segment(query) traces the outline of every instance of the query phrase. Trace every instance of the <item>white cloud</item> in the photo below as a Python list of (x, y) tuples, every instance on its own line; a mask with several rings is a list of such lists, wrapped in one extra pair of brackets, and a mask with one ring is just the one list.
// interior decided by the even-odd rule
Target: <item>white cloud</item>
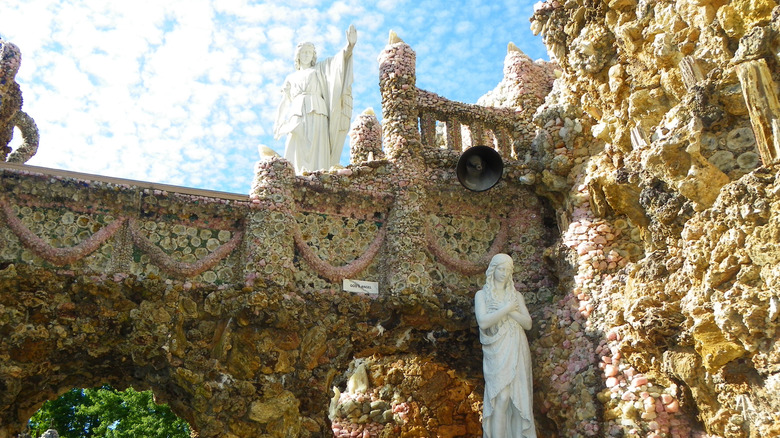
[(362, 9), (359, 4), (348, 4), (343, 1), (334, 1), (327, 10), (327, 15), (330, 21), (335, 22), (341, 22), (350, 17), (356, 15), (360, 15), (359, 11)]
[(410, 0), (379, 0), (377, 3), (377, 8), (381, 11), (385, 13), (393, 12), (394, 11), (398, 11), (404, 8), (406, 4), (408, 4)]
[[(355, 0), (278, 2), (237, 0), (136, 0), (128, 3), (109, 0), (60, 1), (56, 0), (6, 0), (0, 18), (0, 35), (20, 46), (24, 56), (18, 79), (24, 94), (24, 108), (38, 123), (42, 143), (31, 164), (228, 191), (246, 192), (250, 185), (257, 144), (266, 144), (282, 154), (285, 140), (270, 137), (283, 78), (293, 70), (294, 45), (306, 39), (316, 44), (321, 60), (345, 46), (345, 30), (352, 22), (358, 28), (358, 42), (354, 52), (355, 80), (353, 86), (355, 115), (372, 106), (381, 115), (377, 59), (392, 28), (417, 51), (418, 85), (451, 99), (472, 102), (500, 81), (506, 44), (511, 41), (522, 43), (531, 38), (527, 23), (533, 1), (484, 2), (383, 0), (375, 5)], [(521, 47), (533, 58), (545, 56), (541, 47)]]
[(285, 26), (278, 26), (278, 25), (269, 29), (266, 33), (269, 39), (269, 43), (265, 46), (270, 50), (270, 54), (278, 56), (287, 57), (290, 61), (291, 66), (295, 47), (297, 43), (295, 41), (295, 32), (293, 28)]
[(473, 22), (468, 21), (461, 21), (455, 24), (455, 32), (458, 34), (467, 34), (475, 31), (475, 27)]

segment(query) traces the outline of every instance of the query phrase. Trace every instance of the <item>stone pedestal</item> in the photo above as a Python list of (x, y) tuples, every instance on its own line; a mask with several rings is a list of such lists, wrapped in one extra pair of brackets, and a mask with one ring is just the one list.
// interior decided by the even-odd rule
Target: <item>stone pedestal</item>
[(424, 268), (426, 259), (425, 224), (422, 210), (426, 204), (427, 192), (425, 188), (426, 170), (423, 157), (423, 146), (418, 128), (417, 95), (415, 68), (416, 54), (410, 47), (391, 32), (389, 44), (379, 56), (380, 84), (384, 117), (383, 131), (388, 159), (393, 163), (395, 169), (396, 195), (393, 209), (388, 219), (387, 248), (387, 262), (390, 292), (395, 294), (430, 293), (430, 277)]
[(292, 191), (295, 175), (293, 166), (281, 157), (276, 157), (257, 163), (254, 182), (249, 197), (257, 208), (247, 217), (246, 230), (246, 238), (244, 244), (244, 281), (251, 286), (257, 277), (262, 276), (281, 286), (293, 286), (293, 281), (295, 244), (294, 239), (294, 202)]

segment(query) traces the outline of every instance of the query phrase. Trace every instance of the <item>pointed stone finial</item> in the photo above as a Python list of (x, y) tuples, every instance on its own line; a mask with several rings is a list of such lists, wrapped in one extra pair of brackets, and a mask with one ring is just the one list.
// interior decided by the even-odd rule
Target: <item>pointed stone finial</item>
[(521, 49), (516, 46), (513, 42), (509, 42), (508, 44), (507, 51), (509, 53), (514, 52), (518, 52), (523, 53)]
[(269, 160), (273, 158), (279, 157), (281, 156), (270, 148), (262, 144), (261, 144), (259, 145), (258, 146), (258, 150), (261, 160)]
[(357, 164), (373, 160), (372, 156), (379, 160), (384, 159), (384, 155), (382, 151), (382, 127), (377, 118), (376, 114), (372, 108), (367, 108), (363, 113), (358, 116), (352, 125), (349, 133), (350, 141), (350, 163)]
[(397, 43), (403, 43), (404, 41), (392, 30), (390, 30), (389, 35), (389, 40), (388, 44), (391, 45)]

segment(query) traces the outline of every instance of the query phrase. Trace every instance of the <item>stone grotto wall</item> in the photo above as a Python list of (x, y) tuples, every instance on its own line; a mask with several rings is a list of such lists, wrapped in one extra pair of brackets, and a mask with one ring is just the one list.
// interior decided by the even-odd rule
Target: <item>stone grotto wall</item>
[[(562, 232), (561, 241), (547, 251), (558, 262), (557, 275), (566, 294), (558, 309), (546, 315), (536, 347), (537, 359), (544, 361), (534, 376), (545, 387), (539, 411), (554, 421), (562, 436), (693, 436), (762, 437), (779, 435), (777, 302), (780, 297), (778, 278), (778, 169), (777, 92), (780, 12), (775, 1), (547, 1), (536, 6), (531, 29), (540, 34), (560, 67), (560, 75), (534, 119), (539, 128), (535, 139), (543, 166), (536, 190), (552, 201)], [(570, 349), (556, 349), (562, 341)]]
[[(547, 236), (541, 204), (528, 188), (499, 187), (495, 195), (481, 196), (450, 186), (422, 211), (424, 245), (421, 263), (398, 262), (406, 281), (394, 289), (388, 267), (387, 232), (393, 212), (393, 192), (375, 176), (318, 175), (322, 179), (286, 186), (271, 178), (249, 198), (225, 199), (65, 177), (8, 167), (3, 170), (2, 225), (0, 229), (0, 315), (3, 436), (13, 436), (42, 402), (72, 388), (110, 383), (117, 387), (151, 388), (203, 436), (327, 436), (332, 427), (393, 435), (401, 430), (439, 430), (451, 436), (479, 430), (478, 372), (471, 297), (483, 281), (484, 262), (498, 250), (513, 252), (518, 266), (531, 267), (518, 273), (518, 284), (529, 291), (547, 283), (540, 251)], [(380, 364), (394, 379), (381, 372), (361, 394), (382, 409), (369, 418), (351, 418), (351, 411), (333, 410), (332, 422), (327, 416), (333, 387), (343, 386), (354, 358), (364, 358), (374, 376)], [(341, 292), (341, 278), (377, 281), (381, 286), (378, 298)], [(291, 172), (289, 163), (274, 159), (257, 167)], [(427, 384), (432, 375), (455, 395), (450, 397)], [(348, 186), (370, 180), (378, 186), (357, 193)], [(443, 418), (426, 406), (452, 405), (451, 413)], [(507, 190), (519, 200), (511, 205), (501, 203)], [(370, 171), (390, 175), (388, 162)]]
[[(540, 437), (760, 437), (780, 435), (780, 344), (778, 338), (780, 207), (780, 106), (777, 99), (780, 10), (773, 0), (731, 1), (553, 1), (537, 3), (530, 27), (543, 37), (555, 63), (533, 62), (510, 44), (502, 82), (475, 105), (460, 104), (415, 87), (415, 51), (395, 35), (378, 58), (384, 122), (368, 112), (356, 118), (351, 135), (352, 165), (296, 177), (289, 164), (277, 157), (260, 162), (249, 198), (189, 195), (43, 174), (4, 166), (0, 258), (0, 438), (13, 436), (41, 403), (75, 386), (110, 384), (152, 389), (202, 436), (323, 436), (479, 436), (482, 389), (480, 347), (471, 303), (489, 256), (501, 250), (515, 258), (517, 288), (526, 295), (535, 324), (529, 335), (533, 357), (535, 416)], [(506, 161), (503, 180), (491, 191), (476, 195), (459, 186), (453, 170), (463, 148), (478, 144), (492, 145)], [(343, 277), (378, 281), (381, 294), (372, 298), (340, 291)]]

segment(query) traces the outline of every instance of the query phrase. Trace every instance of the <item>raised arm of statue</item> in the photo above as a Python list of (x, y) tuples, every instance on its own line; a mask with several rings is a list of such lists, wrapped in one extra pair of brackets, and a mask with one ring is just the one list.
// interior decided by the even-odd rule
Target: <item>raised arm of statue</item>
[(350, 25), (346, 32), (347, 42), (348, 42), (347, 49), (349, 53), (350, 55), (352, 51), (352, 50), (356, 43), (357, 39), (357, 33), (356, 29), (354, 25)]

